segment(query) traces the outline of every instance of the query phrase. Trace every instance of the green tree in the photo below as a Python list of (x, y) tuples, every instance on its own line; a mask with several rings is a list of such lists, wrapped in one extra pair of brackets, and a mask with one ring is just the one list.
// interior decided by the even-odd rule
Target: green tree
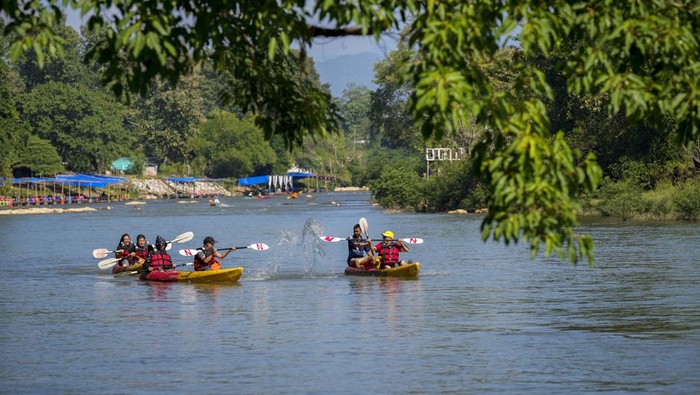
[[(664, 129), (660, 123), (667, 118), (675, 120), (677, 140), (683, 143), (697, 140), (700, 118), (696, 72), (700, 63), (700, 46), (695, 36), (700, 29), (700, 8), (695, 0), (618, 2), (585, 0), (546, 2), (538, 0), (480, 1), (448, 0), (369, 0), (350, 2), (317, 1), (302, 5), (298, 1), (256, 2), (103, 1), (73, 0), (66, 3), (92, 14), (89, 27), (113, 26), (113, 31), (89, 54), (107, 66), (104, 72), (118, 94), (125, 85), (134, 91), (145, 91), (156, 76), (175, 82), (204, 59), (212, 59), (215, 69), (231, 73), (228, 83), (233, 99), (245, 111), (253, 111), (267, 136), (283, 134), (288, 142), (301, 144), (304, 135), (338, 129), (339, 120), (329, 94), (309, 81), (299, 67), (299, 58), (289, 50), (293, 42), (301, 48), (301, 59), (315, 37), (370, 34), (376, 37), (406, 22), (409, 26), (409, 47), (417, 48), (417, 58), (404, 66), (403, 81), (410, 81), (414, 88), (408, 104), (414, 121), (419, 121), (423, 136), (441, 137), (459, 130), (472, 117), (489, 132), (475, 151), (474, 167), (491, 196), (481, 235), (508, 243), (526, 240), (535, 255), (543, 245), (547, 255), (554, 251), (573, 260), (593, 257), (591, 237), (574, 233), (580, 192), (596, 190), (602, 175), (595, 158), (571, 149), (557, 129), (552, 129), (544, 101), (552, 98), (552, 88), (547, 82), (542, 69), (528, 62), (536, 53), (549, 56), (557, 51), (567, 61), (562, 70), (568, 90), (581, 95), (598, 93), (609, 94), (608, 117), (622, 114), (633, 123), (644, 119), (654, 131)], [(41, 66), (43, 54), (59, 54), (62, 43), (53, 29), (60, 16), (55, 0), (30, 1), (30, 12), (16, 2), (2, 2), (2, 9), (10, 22), (4, 32), (16, 35), (9, 52), (16, 59), (21, 51), (33, 49)], [(500, 93), (474, 60), (493, 60), (503, 40), (519, 27), (520, 53), (511, 60), (514, 90)], [(327, 21), (328, 28), (311, 25), (309, 21)]]
[(402, 80), (402, 71), (405, 63), (415, 57), (415, 52), (408, 49), (406, 44), (403, 40), (399, 45), (397, 50), (391, 52), (384, 61), (377, 63), (375, 70), (375, 81), (379, 87), (372, 93), (370, 113), (372, 142), (377, 142), (382, 146), (387, 148), (416, 147), (422, 144), (419, 131), (411, 115), (408, 105), (409, 99), (414, 90), (412, 84)]
[(411, 207), (417, 210), (421, 209), (423, 198), (425, 185), (420, 177), (414, 172), (407, 172), (397, 168), (388, 168), (382, 171), (377, 179), (372, 180), (369, 184), (375, 198), (382, 201), (383, 205), (389, 208), (396, 208)]
[(112, 161), (129, 153), (134, 139), (124, 126), (125, 114), (122, 106), (115, 102), (113, 98), (103, 93), (83, 89), (57, 82), (51, 82), (38, 86), (23, 98), (22, 116), (30, 122), (32, 134), (51, 142), (69, 169), (78, 172), (105, 171)]
[(263, 133), (254, 123), (253, 117), (249, 116), (239, 119), (236, 115), (223, 111), (214, 111), (207, 120), (202, 124), (198, 133), (190, 142), (203, 159), (204, 174), (210, 177), (220, 178), (245, 177), (265, 172), (275, 163), (276, 157), (273, 150), (264, 138)]
[(140, 112), (140, 117), (136, 123), (143, 130), (140, 143), (147, 156), (158, 158), (164, 166), (172, 162), (184, 163), (189, 160), (191, 150), (187, 143), (188, 139), (195, 135), (198, 126), (204, 119), (202, 104), (199, 88), (201, 76), (198, 72), (181, 79), (179, 84), (174, 87), (166, 82), (159, 81), (156, 86), (144, 99), (139, 101), (136, 105)]
[(48, 59), (43, 67), (40, 66), (35, 52), (26, 52), (17, 62), (15, 66), (21, 75), (27, 90), (31, 90), (35, 87), (50, 81), (68, 84), (78, 84), (83, 82), (89, 74), (87, 68), (82, 61), (82, 44), (80, 35), (71, 27), (66, 25), (64, 20), (61, 20), (59, 24), (54, 29), (63, 42), (64, 56), (59, 58), (52, 57)]
[(21, 173), (27, 173), (26, 176), (54, 176), (65, 170), (61, 162), (61, 159), (53, 145), (48, 141), (35, 136), (29, 136), (26, 145), (19, 154), (18, 161), (14, 166), (16, 170)]
[[(22, 119), (18, 109), (18, 100), (23, 90), (19, 75), (15, 70), (10, 68), (3, 57), (0, 57), (0, 146), (3, 147), (3, 153), (0, 157), (0, 176), (7, 180), (13, 177), (12, 169), (18, 160), (18, 156), (24, 147), (29, 134), (29, 129), (27, 124)], [(6, 40), (0, 36), (0, 53), (5, 53), (6, 47)], [(0, 19), (0, 28), (2, 28), (2, 22)], [(2, 186), (12, 185), (7, 183)]]

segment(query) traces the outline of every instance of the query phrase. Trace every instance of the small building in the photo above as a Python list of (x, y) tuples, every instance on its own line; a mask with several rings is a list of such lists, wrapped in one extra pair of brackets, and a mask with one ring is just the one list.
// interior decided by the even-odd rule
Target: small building
[(148, 158), (145, 162), (143, 168), (143, 176), (157, 176), (158, 172), (158, 161), (154, 158)]

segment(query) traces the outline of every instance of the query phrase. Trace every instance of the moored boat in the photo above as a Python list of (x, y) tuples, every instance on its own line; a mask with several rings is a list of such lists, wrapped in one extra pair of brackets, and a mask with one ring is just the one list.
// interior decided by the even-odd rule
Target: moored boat
[(345, 275), (365, 276), (380, 277), (391, 277), (414, 278), (418, 277), (420, 269), (420, 262), (412, 262), (407, 265), (395, 267), (387, 269), (375, 270), (377, 269), (368, 270), (349, 267), (345, 267)]
[(243, 269), (242, 267), (237, 267), (235, 268), (231, 268), (219, 270), (201, 271), (183, 271), (161, 272), (153, 272), (149, 273), (145, 276), (141, 276), (140, 279), (145, 281), (168, 282), (180, 282), (203, 283), (236, 283), (242, 275)]

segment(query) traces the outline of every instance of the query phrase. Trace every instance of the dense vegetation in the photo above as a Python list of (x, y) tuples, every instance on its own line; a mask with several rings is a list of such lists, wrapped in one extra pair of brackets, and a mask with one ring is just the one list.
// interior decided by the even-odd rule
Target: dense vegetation
[[(55, 1), (2, 2), (9, 23), (3, 34), (2, 96), (2, 121), (17, 133), (3, 133), (2, 143), (26, 144), (29, 134), (48, 141), (72, 169), (103, 169), (107, 153), (135, 152), (158, 157), (167, 169), (207, 174), (245, 170), (241, 160), (263, 170), (290, 161), (358, 183), (370, 182), (378, 199), (387, 205), (429, 210), (486, 205), (489, 210), (482, 225), (483, 237), (510, 242), (527, 241), (535, 255), (542, 247), (574, 261), (592, 255), (591, 237), (575, 233), (576, 214), (587, 208), (625, 217), (636, 210), (658, 213), (669, 208), (684, 218), (693, 218), (700, 126), (697, 74), (700, 64), (700, 6), (693, 0), (593, 1), (542, 2), (537, 0), (483, 1), (366, 0), (355, 2), (259, 2), (103, 1), (71, 0), (64, 3), (92, 14), (81, 39), (60, 23), (60, 8), (46, 7)], [(376, 69), (379, 88), (370, 94), (354, 87), (336, 102), (320, 83), (305, 52), (315, 37), (372, 34), (376, 36), (405, 24), (403, 45)], [(225, 139), (232, 129), (203, 124), (234, 113), (240, 121), (235, 128), (257, 127), (277, 156), (273, 161), (259, 161), (266, 154), (235, 157), (224, 147), (207, 146), (203, 133)], [(461, 147), (469, 150), (468, 163), (438, 163), (429, 181), (420, 178), (422, 149), (426, 146)], [(104, 143), (79, 147), (65, 131), (74, 128), (80, 139), (99, 132)], [(633, 193), (638, 203), (622, 198), (620, 207), (614, 207), (615, 191)], [(71, 116), (58, 116), (48, 107), (71, 103)], [(677, 187), (664, 198), (648, 195), (670, 185)], [(12, 154), (2, 160), (5, 171), (19, 160)], [(369, 148), (357, 149), (357, 136), (368, 136)], [(503, 44), (518, 29), (515, 49)], [(286, 156), (283, 148), (304, 148)], [(46, 94), (66, 96), (60, 100), (46, 99)], [(344, 138), (323, 139), (331, 131)], [(91, 90), (91, 95), (75, 95), (77, 90)], [(330, 26), (315, 26), (309, 21), (323, 21)], [(103, 81), (113, 96), (94, 82)], [(212, 166), (213, 160), (223, 160), (224, 167)], [(142, 95), (129, 101), (133, 91)]]

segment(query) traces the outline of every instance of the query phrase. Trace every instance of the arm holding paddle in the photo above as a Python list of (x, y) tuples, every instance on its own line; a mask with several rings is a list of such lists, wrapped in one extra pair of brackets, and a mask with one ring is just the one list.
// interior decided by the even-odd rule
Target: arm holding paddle
[[(166, 249), (171, 246), (171, 243), (183, 243), (192, 240), (193, 236), (194, 236), (193, 232), (186, 232), (177, 236), (173, 240), (167, 241)], [(101, 269), (108, 269), (113, 267), (121, 258), (113, 258), (109, 259), (106, 259), (98, 263), (98, 267)], [(115, 251), (109, 251), (105, 249), (97, 249), (93, 251), (93, 256), (96, 258), (104, 258), (111, 252), (117, 252)]]
[(222, 254), (218, 252), (220, 250), (218, 250), (214, 247), (212, 247), (212, 253), (208, 256), (204, 258), (203, 257), (203, 262), (209, 264), (212, 260), (216, 258), (221, 259), (225, 258), (228, 254), (237, 249), (236, 247), (226, 248), (228, 249), (223, 249), (221, 250), (226, 250), (226, 252)]

